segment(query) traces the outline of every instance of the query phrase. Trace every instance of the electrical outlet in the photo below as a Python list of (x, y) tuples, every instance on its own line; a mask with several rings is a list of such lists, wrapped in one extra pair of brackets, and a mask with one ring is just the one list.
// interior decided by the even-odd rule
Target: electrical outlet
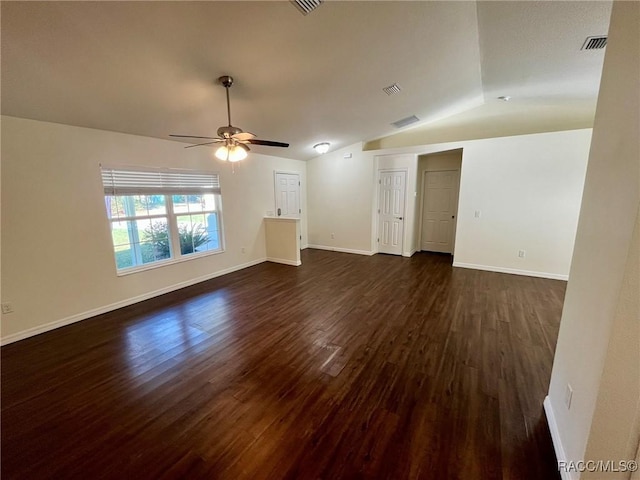
[(15, 310), (13, 310), (13, 306), (12, 304), (7, 302), (8, 303), (2, 303), (1, 306), (1, 310), (3, 314), (6, 314), (11, 313)]
[(246, 251), (245, 247), (242, 247), (241, 249), (241, 253), (243, 253), (243, 255)]
[(480, 218), (481, 216), (481, 211), (479, 210), (475, 210), (474, 217), (476, 218)]
[(526, 252), (525, 250), (519, 250), (518, 253), (518, 257), (521, 258), (525, 258)]
[(565, 395), (565, 399), (564, 399), (567, 410), (569, 410), (571, 406), (573, 390), (570, 384), (567, 384), (566, 387)]
[(335, 239), (335, 233), (331, 233), (331, 239)]

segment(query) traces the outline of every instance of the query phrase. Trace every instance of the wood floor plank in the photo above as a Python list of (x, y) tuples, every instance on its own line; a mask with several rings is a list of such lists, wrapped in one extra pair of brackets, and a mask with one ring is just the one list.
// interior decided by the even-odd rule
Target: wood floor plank
[(269, 479), (466, 479), (559, 479), (542, 405), (548, 386), (565, 288), (565, 282), (454, 268), (448, 255), (420, 253), (408, 258), (380, 255), (371, 257), (305, 249), (300, 268), (265, 263), (18, 342), (1, 348), (1, 475), (8, 479)]

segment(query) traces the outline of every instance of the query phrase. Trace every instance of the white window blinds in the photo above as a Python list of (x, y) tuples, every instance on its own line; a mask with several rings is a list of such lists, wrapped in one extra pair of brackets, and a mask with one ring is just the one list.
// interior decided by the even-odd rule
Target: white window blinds
[(186, 194), (221, 193), (219, 178), (217, 173), (173, 169), (159, 170), (139, 170), (120, 168), (101, 167), (102, 181), (106, 195), (122, 195), (167, 194)]

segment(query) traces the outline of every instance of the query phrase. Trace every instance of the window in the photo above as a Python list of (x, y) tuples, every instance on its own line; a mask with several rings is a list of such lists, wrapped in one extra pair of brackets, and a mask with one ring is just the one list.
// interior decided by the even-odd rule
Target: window
[(179, 170), (136, 170), (108, 168), (102, 167), (102, 174), (107, 216), (110, 223), (116, 266), (119, 272), (129, 272), (195, 257), (204, 254), (224, 251), (221, 224), (221, 196), (218, 174)]

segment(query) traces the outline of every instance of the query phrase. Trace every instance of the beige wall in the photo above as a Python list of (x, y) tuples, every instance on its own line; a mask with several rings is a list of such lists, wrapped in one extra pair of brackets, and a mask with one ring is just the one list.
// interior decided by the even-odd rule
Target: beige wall
[[(548, 398), (545, 404), (555, 438), (556, 450), (570, 460), (582, 460), (587, 453), (593, 457), (615, 454), (600, 447), (628, 435), (628, 430), (618, 426), (633, 422), (636, 410), (626, 403), (622, 410), (614, 411), (606, 398), (624, 393), (607, 390), (606, 385), (612, 380), (617, 388), (635, 389), (638, 381), (637, 367), (630, 364), (636, 358), (632, 355), (621, 360), (624, 366), (616, 373), (617, 379), (609, 379), (610, 372), (604, 368), (618, 349), (628, 352), (625, 341), (614, 333), (618, 322), (634, 321), (620, 318), (620, 302), (625, 282), (633, 281), (633, 275), (623, 277), (630, 253), (631, 240), (640, 201), (640, 147), (638, 134), (640, 127), (640, 2), (614, 2), (606, 54), (573, 258), (564, 306)], [(574, 389), (570, 410), (563, 404), (567, 383)], [(629, 331), (627, 335), (636, 336), (638, 331)], [(620, 449), (615, 455), (628, 454)]]
[[(590, 140), (590, 130), (544, 133), (468, 142), (463, 149), (463, 156), (454, 265), (567, 280), (569, 272), (579, 213)], [(525, 258), (518, 257), (519, 250), (525, 250)], [(475, 211), (480, 211), (480, 217), (475, 218)]]
[[(12, 302), (15, 312), (2, 316), (1, 330), (3, 342), (43, 330), (53, 325), (81, 319), (96, 313), (263, 260), (266, 256), (263, 218), (267, 211), (274, 211), (274, 170), (301, 172), (302, 236), (306, 243), (306, 163), (253, 153), (232, 172), (230, 165), (212, 159), (209, 148), (185, 149), (183, 143), (2, 116), (2, 240), (2, 302)], [(99, 166), (129, 165), (188, 168), (217, 171), (221, 174), (226, 252), (119, 277), (116, 273), (108, 223), (106, 219)]]
[[(626, 263), (622, 286), (612, 327), (594, 413), (586, 448), (585, 459), (590, 460), (610, 459), (615, 460), (631, 460), (635, 458), (640, 438), (640, 420), (638, 416), (640, 405), (640, 215), (637, 215), (633, 237)], [(629, 472), (615, 472), (606, 476), (601, 473), (585, 474), (584, 478), (603, 480), (608, 479), (629, 479)]]
[[(371, 234), (372, 224), (372, 204), (374, 192), (375, 171), (372, 158), (363, 155), (362, 145), (360, 143), (314, 158), (307, 163), (309, 217), (309, 245), (313, 247), (350, 252), (368, 254), (372, 252)], [(351, 158), (343, 158), (347, 154), (352, 154)]]
[[(435, 125), (429, 124), (368, 142), (364, 146), (364, 150), (373, 150), (458, 141), (525, 135), (529, 134), (591, 128), (593, 124), (593, 106), (583, 106), (573, 109), (565, 107), (561, 108), (549, 105), (541, 105), (531, 102), (527, 106), (527, 100), (518, 99), (519, 106), (525, 106), (530, 115), (522, 115), (522, 109), (511, 111), (502, 104), (486, 104), (439, 121)], [(485, 119), (491, 117), (491, 122)]]
[(462, 149), (457, 149), (455, 150), (419, 156), (419, 172), (421, 175), (426, 171), (460, 170), (462, 162)]
[(301, 264), (300, 250), (300, 223), (297, 219), (280, 217), (278, 218), (265, 218), (265, 236), (267, 260), (277, 263), (298, 266)]

